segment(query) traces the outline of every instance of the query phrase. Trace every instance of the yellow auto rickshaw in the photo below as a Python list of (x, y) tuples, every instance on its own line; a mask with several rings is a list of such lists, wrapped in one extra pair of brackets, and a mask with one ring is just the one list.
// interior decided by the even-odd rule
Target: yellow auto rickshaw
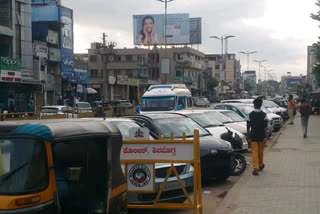
[(127, 213), (127, 200), (125, 179), (121, 169), (120, 160), (120, 151), (122, 143), (122, 138), (118, 129), (110, 123), (104, 122), (99, 123), (87, 120), (49, 120), (47, 121), (1, 122), (0, 127), (0, 213), (39, 214), (102, 213), (112, 214), (117, 213)]

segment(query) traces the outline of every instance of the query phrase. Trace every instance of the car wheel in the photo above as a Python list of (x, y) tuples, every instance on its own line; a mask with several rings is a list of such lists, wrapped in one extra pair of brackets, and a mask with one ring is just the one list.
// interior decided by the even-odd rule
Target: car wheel
[(235, 168), (233, 174), (231, 175), (236, 176), (240, 175), (246, 170), (247, 164), (245, 157), (241, 154), (236, 153), (235, 156), (234, 160), (235, 164)]

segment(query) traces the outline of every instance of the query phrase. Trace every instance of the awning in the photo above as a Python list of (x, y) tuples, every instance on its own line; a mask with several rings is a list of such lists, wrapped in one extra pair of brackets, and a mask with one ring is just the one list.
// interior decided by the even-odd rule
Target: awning
[(7, 27), (3, 26), (0, 25), (0, 35), (4, 35), (12, 37), (14, 36), (14, 31), (11, 29)]

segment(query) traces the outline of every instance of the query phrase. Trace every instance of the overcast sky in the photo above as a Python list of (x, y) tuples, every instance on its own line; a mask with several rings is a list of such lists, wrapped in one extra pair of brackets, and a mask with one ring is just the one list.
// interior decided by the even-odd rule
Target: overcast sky
[[(319, 10), (315, 5), (316, 0), (176, 0), (168, 4), (168, 13), (189, 13), (191, 17), (202, 17), (202, 45), (199, 46), (199, 50), (205, 53), (221, 53), (221, 44), (219, 40), (208, 38), (212, 35), (220, 36), (225, 34), (237, 36), (229, 40), (229, 53), (237, 53), (237, 59), (241, 59), (242, 71), (247, 69), (247, 57), (237, 52), (243, 51), (255, 51), (259, 53), (250, 56), (250, 70), (258, 70), (258, 65), (252, 60), (257, 59), (269, 60), (266, 63), (278, 79), (289, 71), (294, 75), (306, 74), (307, 68), (307, 46), (317, 41), (319, 33), (318, 23), (310, 18), (310, 13)], [(103, 31), (108, 35), (107, 40), (117, 42), (120, 48), (127, 47), (133, 47), (133, 23), (132, 16), (139, 14), (158, 14), (164, 12), (164, 4), (155, 0), (62, 0), (62, 4), (73, 9), (74, 13), (74, 40), (75, 53), (84, 52), (89, 48), (91, 42), (101, 42)], [(264, 79), (264, 73), (261, 71), (261, 78)]]

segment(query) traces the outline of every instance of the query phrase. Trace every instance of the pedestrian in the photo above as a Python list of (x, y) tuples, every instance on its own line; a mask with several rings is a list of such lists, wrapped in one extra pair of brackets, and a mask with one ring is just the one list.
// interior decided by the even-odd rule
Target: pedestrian
[(255, 108), (249, 115), (249, 119), (247, 123), (247, 132), (250, 133), (253, 162), (254, 169), (253, 171), (253, 175), (259, 175), (259, 171), (263, 170), (265, 166), (263, 160), (264, 147), (267, 140), (267, 125), (268, 123), (267, 114), (261, 110), (261, 108), (263, 101), (261, 98), (257, 98), (253, 101), (254, 107)]
[(288, 109), (289, 119), (290, 122), (288, 123), (292, 125), (294, 124), (294, 119), (296, 108), (295, 100), (294, 100), (292, 95), (289, 95)]
[(307, 137), (307, 133), (309, 117), (311, 113), (312, 109), (312, 107), (310, 103), (306, 102), (307, 101), (303, 98), (301, 101), (301, 105), (300, 106), (299, 111), (301, 115), (301, 122), (303, 134), (304, 139), (305, 138)]
[(106, 117), (106, 113), (105, 115), (104, 110), (102, 106), (103, 105), (99, 105), (97, 108), (97, 113), (96, 111), (95, 117), (102, 118), (100, 117), (105, 118)]

